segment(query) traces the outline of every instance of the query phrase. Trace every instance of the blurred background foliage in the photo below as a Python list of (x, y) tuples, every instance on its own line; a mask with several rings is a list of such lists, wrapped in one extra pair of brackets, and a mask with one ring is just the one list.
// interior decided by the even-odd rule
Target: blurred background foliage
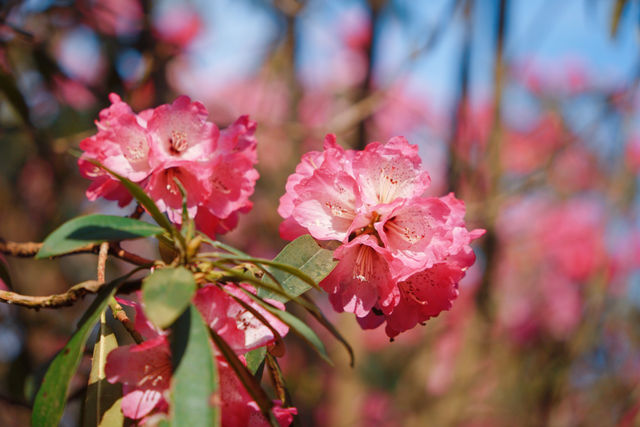
[[(257, 256), (274, 256), (284, 244), (277, 231), (280, 220), (276, 210), (286, 179), (306, 150), (321, 149), (324, 133), (335, 133), (344, 147), (361, 148), (368, 142), (402, 134), (417, 146), (432, 180), (430, 196), (452, 191), (467, 203), (469, 228), (483, 227), (488, 233), (476, 243), (477, 262), (460, 285), (460, 295), (452, 310), (389, 343), (383, 330), (361, 331), (351, 315), (338, 315), (318, 296), (326, 311), (356, 349), (356, 367), (352, 370), (340, 345), (326, 337), (337, 366), (329, 367), (291, 336), (282, 365), (302, 425), (337, 426), (541, 426), (640, 425), (640, 332), (640, 236), (638, 178), (640, 171), (640, 43), (640, 2), (633, 0), (431, 0), (214, 0), (171, 1), (127, 0), (3, 0), (0, 15), (0, 238), (16, 241), (39, 241), (66, 219), (87, 212), (130, 213), (105, 202), (89, 204), (83, 195), (88, 183), (80, 177), (70, 150), (96, 130), (93, 123), (111, 91), (120, 94), (137, 112), (170, 101), (183, 92), (207, 105), (212, 120), (222, 127), (243, 113), (258, 121), (260, 179), (251, 211), (225, 240)], [(34, 385), (52, 356), (68, 339), (82, 307), (40, 312), (0, 306), (0, 425), (27, 425)], [(14, 289), (37, 296), (58, 292), (95, 274), (92, 254), (54, 261), (8, 259)], [(87, 358), (74, 385), (63, 425), (77, 425), (89, 367)], [(154, 255), (155, 248), (138, 244), (134, 249)]]

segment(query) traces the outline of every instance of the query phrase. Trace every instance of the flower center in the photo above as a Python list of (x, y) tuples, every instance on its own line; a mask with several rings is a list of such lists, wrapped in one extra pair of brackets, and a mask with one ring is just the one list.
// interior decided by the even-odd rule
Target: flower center
[(392, 176), (396, 174), (396, 166), (386, 166), (380, 170), (379, 192), (378, 198), (381, 203), (387, 203), (395, 198), (395, 194), (396, 188), (400, 181)]
[(374, 265), (374, 258), (373, 254), (374, 250), (368, 246), (362, 244), (359, 248), (358, 253), (356, 257), (354, 271), (354, 278), (364, 282), (368, 281), (373, 275)]
[(177, 184), (174, 179), (178, 175), (178, 171), (177, 168), (170, 168), (165, 171), (166, 177), (166, 190), (175, 195), (179, 193), (179, 189)]
[(184, 151), (188, 148), (188, 141), (184, 132), (172, 131), (171, 130), (171, 134), (168, 140), (169, 142), (169, 150), (171, 154), (176, 155)]
[(393, 218), (384, 224), (385, 231), (390, 231), (398, 235), (403, 239), (410, 244), (414, 244), (421, 240), (425, 238), (425, 234), (417, 231), (417, 230), (402, 226), (394, 222)]
[(214, 176), (211, 178), (211, 182), (215, 189), (220, 193), (224, 194), (228, 194), (232, 191), (231, 190), (218, 176)]
[(125, 157), (129, 160), (134, 162), (139, 161), (145, 158), (147, 153), (145, 147), (146, 141), (139, 139), (135, 139), (126, 147), (125, 151)]
[(324, 204), (330, 210), (332, 215), (340, 218), (351, 219), (355, 218), (355, 213), (350, 209), (344, 207), (338, 203), (328, 201)]
[(377, 239), (379, 246), (384, 247), (385, 246), (376, 229), (375, 228), (374, 224), (380, 220), (381, 216), (375, 211), (371, 213), (371, 219), (368, 225), (364, 227), (357, 229), (351, 233), (348, 240), (351, 241), (357, 237), (357, 236), (365, 234), (369, 234), (373, 236)]

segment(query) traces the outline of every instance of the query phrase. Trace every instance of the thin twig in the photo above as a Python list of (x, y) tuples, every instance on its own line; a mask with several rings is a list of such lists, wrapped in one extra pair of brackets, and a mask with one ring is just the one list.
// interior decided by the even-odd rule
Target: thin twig
[(136, 330), (134, 325), (128, 317), (126, 313), (120, 304), (113, 297), (109, 304), (113, 314), (114, 318), (121, 322), (124, 327), (128, 332), (137, 344), (141, 344), (144, 340), (141, 334)]
[[(144, 340), (140, 333), (136, 331), (134, 325), (128, 317), (126, 313), (114, 297), (111, 297), (109, 304), (115, 319), (119, 321), (124, 327), (135, 341), (138, 344), (142, 343)], [(98, 263), (98, 269), (97, 273), (99, 283), (105, 283), (105, 273), (106, 261), (109, 249), (109, 242), (105, 242), (100, 245)], [(143, 211), (139, 204), (136, 209), (136, 210), (132, 216), (140, 211), (140, 216)], [(101, 323), (106, 323), (105, 313), (103, 312), (101, 316)]]
[(80, 283), (72, 287), (66, 293), (43, 296), (32, 296), (24, 295), (9, 291), (0, 291), (0, 301), (5, 303), (18, 305), (37, 310), (41, 308), (54, 308), (66, 306), (70, 306), (78, 300), (88, 294), (97, 293), (104, 284), (96, 280), (91, 280)]
[[(6, 241), (0, 238), (0, 253), (11, 256), (27, 258), (34, 257), (42, 247), (42, 243), (38, 242), (18, 242)], [(132, 264), (141, 266), (153, 264), (153, 261), (129, 252), (121, 248), (117, 243), (109, 246), (109, 254)], [(93, 243), (84, 246), (67, 253), (54, 256), (50, 258), (57, 258), (65, 256), (83, 253), (98, 253), (101, 245)]]
[(508, 15), (507, 10), (508, 0), (500, 0), (498, 11), (498, 27), (495, 48), (496, 48), (494, 70), (493, 105), (494, 103), (493, 121), (485, 155), (485, 160), (489, 167), (489, 183), (485, 196), (486, 200), (490, 202), (486, 205), (484, 223), (486, 230), (486, 234), (483, 240), (483, 248), (486, 255), (485, 271), (476, 295), (476, 301), (481, 312), (487, 320), (493, 320), (491, 293), (491, 281), (495, 272), (497, 260), (497, 237), (495, 227), (495, 220), (500, 207), (500, 201), (497, 195), (501, 192), (502, 167), (500, 160), (500, 155), (503, 135), (502, 116), (502, 98), (505, 70), (504, 57), (503, 57)]
[(143, 215), (145, 211), (143, 207), (138, 203), (136, 206), (135, 210), (129, 216), (129, 218), (138, 219)]
[(268, 354), (265, 357), (265, 358), (269, 373), (278, 398), (283, 403), (287, 401), (286, 394), (286, 388), (283, 382), (283, 380), (275, 361), (275, 359), (272, 355)]
[(109, 248), (109, 242), (104, 242), (100, 244), (99, 250), (97, 270), (97, 278), (98, 282), (103, 283), (105, 282), (105, 276), (106, 262), (108, 254)]

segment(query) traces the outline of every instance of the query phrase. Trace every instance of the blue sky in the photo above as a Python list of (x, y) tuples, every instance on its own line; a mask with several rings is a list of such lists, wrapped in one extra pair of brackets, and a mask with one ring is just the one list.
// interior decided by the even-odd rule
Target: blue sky
[[(546, 72), (558, 74), (568, 63), (584, 64), (591, 79), (605, 86), (619, 84), (630, 79), (638, 54), (634, 17), (638, 15), (638, 4), (632, 1), (623, 17), (616, 39), (608, 36), (613, 3), (587, 0), (511, 0), (506, 56), (513, 64), (534, 59)], [(383, 83), (408, 73), (413, 90), (431, 98), (434, 105), (447, 109), (455, 92), (460, 48), (463, 35), (464, 23), (459, 9), (434, 48), (414, 60), (408, 59), (412, 51), (421, 45), (440, 20), (447, 15), (454, 0), (431, 0), (427, 2), (396, 0), (382, 12), (380, 24), (376, 29), (379, 42), (375, 53), (377, 78)], [(255, 1), (220, 0), (214, 1), (194, 0), (207, 24), (205, 32), (192, 47), (190, 56), (193, 66), (211, 69), (213, 77), (221, 80), (254, 73), (266, 55), (269, 45), (281, 35), (281, 19)], [(297, 30), (298, 39), (297, 66), (309, 84), (331, 76), (328, 58), (335, 51), (338, 42), (335, 24), (346, 13), (365, 9), (363, 0), (309, 0), (307, 8), (298, 21)], [(477, 99), (490, 97), (492, 73), (497, 0), (476, 0), (472, 16), (472, 92)]]

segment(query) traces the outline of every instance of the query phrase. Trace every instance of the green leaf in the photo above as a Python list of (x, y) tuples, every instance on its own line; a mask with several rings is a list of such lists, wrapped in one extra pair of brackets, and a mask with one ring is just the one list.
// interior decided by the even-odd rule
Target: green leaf
[[(253, 274), (248, 274), (236, 269), (228, 268), (223, 263), (215, 262), (211, 264), (228, 274), (227, 275), (226, 280), (231, 281), (249, 283), (255, 285), (258, 290), (258, 295), (260, 295), (260, 290), (263, 289), (268, 292), (267, 298), (271, 295), (276, 295), (281, 298), (274, 298), (280, 301), (287, 301), (292, 300), (301, 305), (313, 309), (313, 306), (303, 299), (299, 297), (291, 295), (282, 290), (279, 286), (270, 281), (257, 279)], [(217, 280), (212, 278), (212, 282)]]
[(202, 317), (196, 308), (192, 304), (178, 319), (173, 326), (172, 335), (172, 351), (175, 369), (172, 379), (171, 394), (171, 425), (178, 426), (220, 426), (220, 407), (212, 404), (212, 397), (219, 387), (214, 353), (210, 343), (208, 329)]
[(67, 253), (91, 243), (100, 243), (108, 241), (122, 240), (153, 236), (162, 233), (163, 229), (155, 225), (130, 218), (98, 214), (76, 217), (68, 221), (58, 228), (46, 238), (36, 257), (40, 259)]
[(204, 241), (208, 243), (213, 247), (225, 250), (230, 253), (235, 254), (241, 256), (249, 257), (251, 256), (233, 247), (222, 242), (216, 241), (202, 233), (200, 233)]
[(167, 218), (159, 209), (155, 203), (144, 191), (140, 186), (106, 167), (96, 160), (90, 159), (86, 160), (103, 169), (112, 175), (122, 183), (136, 200), (143, 206), (157, 223), (159, 225), (173, 235), (177, 232), (176, 231)]
[(106, 426), (123, 425), (124, 419), (121, 409), (122, 388), (121, 384), (111, 384), (106, 379), (105, 368), (107, 356), (110, 351), (118, 347), (118, 345), (115, 335), (106, 323), (101, 322), (98, 336), (93, 350), (92, 367), (90, 372), (85, 402), (83, 420), (83, 426)]
[(245, 358), (247, 363), (247, 367), (251, 373), (255, 376), (263, 364), (267, 351), (265, 346), (263, 346), (250, 351), (245, 354)]
[(355, 356), (352, 348), (348, 342), (340, 333), (337, 329), (324, 315), (321, 310), (309, 310), (306, 306), (305, 309), (343, 345), (348, 353), (350, 358), (350, 366), (354, 368), (355, 360)]
[(35, 399), (32, 415), (32, 426), (58, 426), (64, 409), (69, 384), (81, 360), (85, 343), (100, 315), (105, 309), (109, 300), (114, 294), (117, 288), (130, 274), (108, 283), (99, 293), (80, 321), (78, 329), (65, 346), (55, 357), (49, 367)]
[(189, 216), (187, 202), (188, 204), (188, 198), (186, 190), (178, 178), (174, 176), (173, 181), (178, 187), (182, 197), (182, 218), (183, 230), (187, 239), (191, 239), (193, 237), (194, 223), (192, 219)]
[(191, 272), (187, 269), (183, 267), (167, 268), (157, 270), (143, 280), (142, 288), (142, 292), (144, 304), (144, 311), (149, 320), (162, 329), (166, 328), (176, 321), (189, 305), (193, 296), (196, 291), (196, 282)]
[[(258, 268), (262, 270), (269, 275), (273, 276), (271, 269), (264, 271), (267, 266), (271, 267), (275, 270), (280, 270), (285, 273), (292, 275), (304, 282), (311, 287), (315, 287), (321, 290), (315, 281), (305, 273), (297, 268), (287, 264), (259, 258), (240, 256), (234, 254), (212, 253), (206, 253), (202, 255), (208, 255), (214, 258), (224, 261), (229, 260), (238, 263), (242, 262), (254, 264)], [(280, 283), (277, 277), (268, 277), (274, 281)]]
[[(304, 235), (289, 243), (273, 260), (274, 263), (285, 264), (296, 268), (304, 273), (317, 283), (326, 277), (333, 269), (337, 263), (333, 258), (333, 251), (320, 247), (310, 235)], [(298, 296), (310, 289), (312, 287), (299, 277), (276, 267), (271, 269), (272, 273), (281, 284), (287, 293), (294, 296)], [(288, 301), (281, 296), (260, 288), (258, 295), (262, 297), (275, 299), (284, 302)], [(265, 280), (272, 281), (265, 276)]]

